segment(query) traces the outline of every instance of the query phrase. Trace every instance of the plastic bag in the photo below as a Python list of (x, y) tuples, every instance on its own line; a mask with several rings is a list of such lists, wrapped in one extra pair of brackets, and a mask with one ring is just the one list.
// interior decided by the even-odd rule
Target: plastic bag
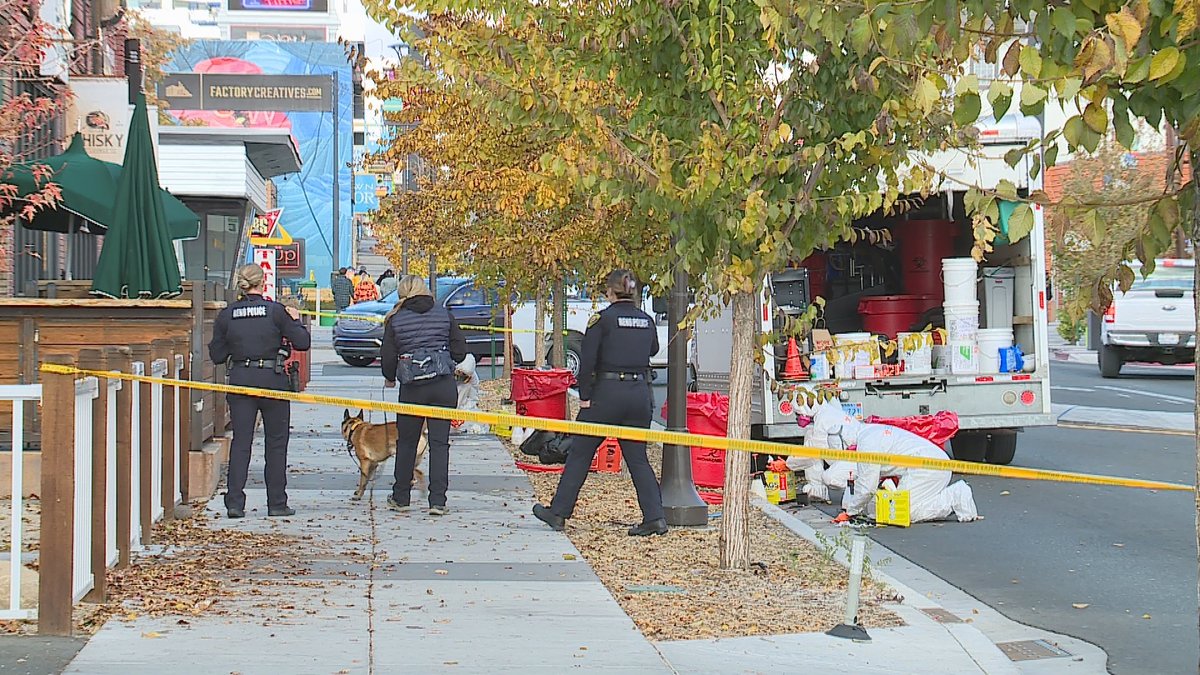
[(933, 415), (925, 415), (896, 418), (884, 418), (876, 416), (869, 417), (865, 421), (870, 424), (878, 424), (896, 427), (913, 433), (933, 443), (945, 451), (945, 443), (950, 440), (959, 430), (959, 421), (956, 413), (949, 411), (941, 411)]
[(1025, 366), (1024, 359), (1024, 355), (1019, 345), (1015, 345), (1011, 347), (1005, 348), (999, 350), (999, 371), (1003, 373), (1018, 372), (1022, 372)]

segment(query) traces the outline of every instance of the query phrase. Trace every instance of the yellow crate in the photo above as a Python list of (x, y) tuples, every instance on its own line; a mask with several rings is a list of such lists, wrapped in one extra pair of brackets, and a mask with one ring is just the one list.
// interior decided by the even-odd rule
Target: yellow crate
[(507, 438), (511, 438), (513, 433), (511, 425), (497, 425), (492, 425), (492, 432), (497, 436)]
[(767, 498), (770, 503), (775, 504), (792, 501), (796, 499), (796, 480), (794, 471), (777, 472), (771, 471), (765, 471), (763, 475)]
[(881, 524), (891, 525), (908, 528), (911, 524), (910, 493), (906, 490), (878, 490), (875, 495), (876, 523)]

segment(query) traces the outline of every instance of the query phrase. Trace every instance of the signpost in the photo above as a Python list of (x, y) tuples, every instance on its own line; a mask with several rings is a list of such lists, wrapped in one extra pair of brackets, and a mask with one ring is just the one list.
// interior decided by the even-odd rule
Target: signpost
[(276, 245), (271, 247), (276, 253), (276, 270), (279, 278), (291, 279), (304, 277), (305, 264), (304, 249), (304, 239), (298, 237), (289, 245)]
[(272, 248), (255, 248), (253, 256), (254, 263), (262, 268), (264, 273), (264, 287), (263, 298), (270, 300), (276, 300), (276, 282), (277, 278), (276, 261), (276, 251)]
[(276, 208), (255, 216), (250, 224), (249, 233), (250, 243), (255, 246), (288, 245), (293, 243), (291, 236), (282, 226), (280, 219), (284, 208)]

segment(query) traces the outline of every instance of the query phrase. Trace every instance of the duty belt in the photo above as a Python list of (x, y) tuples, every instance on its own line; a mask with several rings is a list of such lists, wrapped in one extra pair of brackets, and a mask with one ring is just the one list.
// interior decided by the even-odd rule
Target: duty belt
[(623, 372), (597, 372), (595, 375), (596, 379), (603, 380), (636, 381), (647, 380), (647, 373)]
[(265, 359), (233, 359), (231, 362), (232, 365), (250, 368), (275, 368), (276, 360), (272, 358)]

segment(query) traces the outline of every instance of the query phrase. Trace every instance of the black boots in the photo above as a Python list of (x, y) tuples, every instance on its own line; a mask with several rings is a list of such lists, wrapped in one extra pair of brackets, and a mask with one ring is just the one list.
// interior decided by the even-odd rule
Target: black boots
[(271, 508), (268, 511), (268, 515), (272, 517), (284, 517), (296, 515), (296, 510), (286, 506), (281, 507)]
[(560, 532), (565, 529), (565, 519), (552, 513), (549, 508), (541, 504), (535, 504), (533, 507), (533, 515), (546, 524), (552, 529)]
[(240, 519), (245, 517), (245, 513), (244, 509), (236, 508), (227, 508), (227, 517), (230, 519)]
[(668, 526), (665, 519), (658, 519), (644, 522), (639, 525), (630, 528), (628, 532), (629, 536), (640, 536), (665, 535), (668, 531)]

